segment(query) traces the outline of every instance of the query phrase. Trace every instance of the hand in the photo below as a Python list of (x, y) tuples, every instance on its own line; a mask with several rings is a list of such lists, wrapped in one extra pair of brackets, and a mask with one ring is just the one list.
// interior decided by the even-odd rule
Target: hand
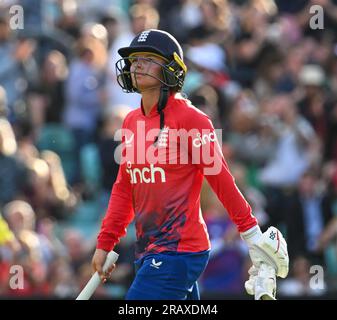
[(277, 228), (273, 227), (269, 227), (267, 231), (262, 234), (259, 227), (257, 226), (241, 234), (242, 238), (247, 241), (249, 248), (249, 253), (253, 263), (255, 267), (259, 268), (262, 263), (265, 263), (270, 266), (274, 267), (277, 276), (284, 278), (287, 276), (289, 269), (289, 258), (287, 248), (287, 244), (281, 232)]
[(94, 272), (96, 272), (97, 271), (101, 279), (102, 283), (105, 283), (110, 276), (112, 271), (115, 269), (116, 265), (114, 263), (104, 274), (103, 270), (103, 266), (105, 262), (108, 252), (104, 250), (100, 249), (96, 249), (96, 250), (92, 259), (92, 267)]
[(287, 276), (289, 269), (289, 259), (287, 249), (287, 244), (280, 231), (274, 227), (270, 227), (263, 235), (258, 225), (241, 234), (242, 238), (247, 241), (249, 248), (249, 252), (253, 265), (248, 272), (250, 276), (248, 281), (245, 282), (245, 287), (248, 294), (255, 295), (255, 300), (275, 300), (276, 290), (276, 276), (284, 278)]

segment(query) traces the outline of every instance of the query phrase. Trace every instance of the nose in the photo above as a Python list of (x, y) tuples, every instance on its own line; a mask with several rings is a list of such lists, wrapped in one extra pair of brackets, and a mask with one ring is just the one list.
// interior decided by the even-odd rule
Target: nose
[(143, 59), (136, 59), (133, 63), (133, 68), (134, 70), (143, 69), (144, 67), (144, 63)]

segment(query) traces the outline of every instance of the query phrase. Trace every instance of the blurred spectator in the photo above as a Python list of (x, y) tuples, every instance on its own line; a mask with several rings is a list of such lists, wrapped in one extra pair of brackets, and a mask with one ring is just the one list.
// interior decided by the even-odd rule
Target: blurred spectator
[(61, 52), (55, 50), (50, 52), (49, 52), (44, 61), (42, 67), (40, 74), (40, 82), (35, 93), (30, 95), (29, 100), (31, 105), (32, 119), (33, 122), (38, 128), (45, 123), (61, 123), (61, 116), (63, 112), (65, 100), (64, 85), (66, 79), (68, 75), (67, 63), (65, 57)]
[(277, 91), (282, 93), (283, 92), (287, 93), (292, 92), (296, 89), (296, 85), (298, 84), (298, 77), (307, 57), (304, 46), (302, 47), (297, 44), (292, 46), (288, 49), (290, 53), (286, 55), (285, 60), (283, 66), (284, 70), (281, 76), (278, 80), (277, 87)]
[(103, 69), (106, 59), (106, 52), (104, 46), (97, 40), (91, 37), (80, 38), (77, 44), (77, 50), (78, 58), (71, 62), (69, 70), (69, 77), (66, 86), (66, 106), (64, 116), (64, 123), (73, 130), (79, 148), (87, 143), (92, 141), (97, 122), (102, 106), (101, 96)]
[(48, 21), (48, 17), (50, 20), (50, 14), (51, 12), (47, 9), (51, 9), (48, 5), (56, 4), (56, 1), (47, 1), (47, 3), (42, 0), (20, 0), (19, 3), (22, 7), (25, 14), (25, 32), (28, 32), (32, 34), (38, 34), (47, 28), (51, 26), (52, 21)]
[(25, 179), (25, 168), (23, 163), (16, 157), (17, 145), (15, 138), (14, 133), (10, 124), (6, 119), (0, 117), (0, 191), (0, 206), (14, 199), (17, 195), (21, 193), (24, 187)]
[(7, 101), (9, 112), (9, 119), (12, 122), (27, 112), (24, 100), (24, 95), (29, 85), (36, 82), (37, 78), (37, 67), (34, 60), (33, 55), (35, 48), (35, 44), (33, 39), (18, 39), (12, 40), (10, 29), (8, 23), (4, 18), (0, 18), (0, 85), (5, 89), (7, 97)]
[(110, 12), (116, 10), (121, 10), (124, 1), (120, 0), (101, 1), (99, 0), (75, 0), (73, 5), (77, 5), (74, 3), (77, 2), (78, 11), (81, 17), (82, 22), (83, 21), (97, 21), (102, 14), (106, 12)]
[(69, 255), (70, 261), (70, 265), (72, 272), (77, 273), (81, 267), (83, 263), (87, 261), (91, 254), (90, 243), (86, 241), (84, 237), (79, 230), (72, 229), (66, 229), (63, 236), (63, 241), (65, 245), (67, 252), (68, 257)]
[(228, 137), (228, 141), (233, 149), (236, 159), (243, 162), (247, 165), (252, 165), (258, 167), (265, 165), (272, 157), (276, 150), (277, 144), (279, 139), (272, 116), (259, 113), (256, 100), (252, 92), (248, 91), (241, 91), (232, 103), (232, 111), (230, 115), (230, 131), (227, 135)]
[[(22, 250), (15, 260), (15, 264), (22, 266), (24, 273), (24, 279), (23, 288), (17, 291), (15, 295), (23, 296), (21, 295), (30, 296), (39, 296), (48, 295), (50, 291), (50, 285), (47, 278), (48, 274), (48, 267), (43, 255), (43, 245), (37, 234), (28, 230), (22, 230), (18, 236), (22, 249)], [(13, 290), (9, 290), (9, 294), (14, 294)]]
[[(98, 40), (92, 37), (82, 37), (77, 44), (77, 52), (78, 58), (72, 61), (69, 70), (69, 76), (66, 85), (66, 103), (63, 118), (64, 124), (70, 128), (75, 138), (76, 146), (76, 154), (78, 158), (78, 170), (80, 167), (80, 161), (79, 159), (81, 148), (85, 145), (94, 141), (97, 122), (103, 107), (103, 85), (104, 81), (103, 74), (103, 68), (106, 62), (106, 50), (103, 44)], [(80, 172), (77, 172), (77, 182), (81, 181)]]
[(29, 183), (25, 195), (35, 209), (36, 213), (39, 218), (50, 216), (58, 220), (66, 219), (75, 207), (77, 201), (75, 195), (68, 189), (63, 170), (61, 166), (60, 158), (52, 151), (43, 151), (41, 154), (41, 158), (33, 158), (27, 163), (29, 170)]
[(229, 52), (229, 62), (230, 74), (232, 79), (238, 82), (244, 87), (252, 87), (254, 81), (257, 75), (256, 72), (259, 62), (261, 59), (260, 55), (262, 48), (263, 41), (256, 39), (252, 33), (243, 33), (236, 38), (232, 48)]
[(108, 33), (105, 27), (101, 24), (91, 22), (83, 25), (81, 31), (81, 37), (85, 38), (92, 37), (98, 40), (103, 44), (106, 49), (108, 48)]
[(35, 213), (30, 205), (26, 202), (20, 200), (16, 200), (7, 204), (4, 208), (4, 216), (7, 221), (10, 228), (18, 240), (21, 246), (21, 250), (15, 256), (13, 263), (22, 266), (24, 271), (24, 287), (16, 292), (9, 289), (8, 293), (11, 294), (27, 295), (29, 296), (37, 294), (48, 294), (49, 290), (49, 285), (47, 280), (48, 270), (48, 258), (51, 254), (50, 249), (45, 241), (35, 232), (36, 220)]
[(0, 213), (0, 295), (6, 295), (8, 287), (8, 280), (10, 268), (14, 260), (14, 256), (19, 252), (21, 248), (19, 243), (17, 239), (5, 220)]
[(316, 158), (317, 154), (315, 148), (318, 141), (312, 128), (306, 120), (298, 114), (292, 98), (288, 95), (277, 95), (270, 102), (269, 110), (266, 110), (271, 117), (276, 116), (278, 122), (275, 123), (278, 134), (280, 138), (274, 156), (261, 171), (260, 176), (261, 182), (266, 185), (276, 187), (281, 187), (292, 186), (296, 184), (303, 173)]
[(202, 73), (205, 82), (209, 83), (215, 87), (220, 88), (225, 85), (228, 80), (228, 77), (226, 73), (225, 54), (223, 50), (219, 45), (211, 43), (199, 44), (201, 45), (192, 46), (187, 50), (186, 54), (189, 64), (192, 64), (198, 71)]
[(122, 23), (122, 16), (117, 16), (118, 25), (116, 25), (119, 34), (111, 44), (109, 51), (109, 55), (107, 75), (107, 85), (108, 105), (113, 106), (123, 104), (127, 105), (134, 109), (140, 107), (140, 95), (136, 94), (128, 94), (121, 91), (115, 76), (115, 64), (120, 58), (118, 51), (119, 48), (129, 46), (135, 35), (145, 30), (158, 28), (159, 20), (160, 18), (157, 10), (149, 4), (136, 4), (131, 6), (128, 12), (130, 21), (128, 27), (123, 28)]
[(258, 177), (265, 190), (268, 201), (268, 211), (271, 219), (270, 221), (272, 225), (278, 225), (284, 223), (284, 215), (287, 209), (289, 194), (295, 187), (302, 175), (308, 168), (317, 166), (320, 160), (320, 144), (310, 124), (302, 117), (298, 113), (293, 101), (289, 95), (279, 95), (274, 97), (266, 107), (266, 111), (269, 116), (276, 116), (275, 129), (279, 137), (276, 149), (272, 157), (259, 172)]
[[(76, 297), (80, 291), (76, 280), (76, 276), (75, 271), (71, 269), (68, 258), (63, 257), (59, 257), (54, 260), (51, 266), (50, 271), (50, 276), (51, 292), (55, 297), (63, 299)], [(87, 279), (89, 279), (91, 275), (87, 275)]]
[(34, 232), (36, 224), (36, 220), (35, 213), (32, 208), (30, 204), (24, 201), (20, 200), (16, 200), (7, 204), (4, 208), (4, 216), (7, 221), (10, 228), (14, 233), (17, 237), (20, 233), (20, 232), (24, 230), (28, 230)]
[(289, 244), (289, 256), (293, 259), (299, 256), (306, 257), (311, 264), (324, 265), (324, 253), (319, 247), (320, 239), (326, 227), (331, 221), (333, 217), (332, 208), (332, 200), (330, 196), (324, 194), (320, 188), (320, 183), (314, 171), (308, 171), (300, 179), (297, 192), (292, 197), (289, 203), (289, 207), (287, 211), (287, 221), (286, 225), (287, 235), (287, 240)]
[(190, 41), (193, 43), (221, 43), (225, 40), (227, 33), (230, 21), (230, 8), (227, 0), (200, 0), (201, 25), (192, 28), (188, 36)]
[(44, 238), (52, 254), (47, 262), (52, 263), (53, 259), (60, 256), (65, 257), (67, 254), (66, 249), (64, 245), (59, 237), (58, 232), (58, 221), (52, 217), (50, 217), (40, 218), (37, 224), (36, 230), (41, 238)]
[(18, 122), (15, 126), (15, 131), (17, 146), (17, 157), (27, 168), (27, 163), (31, 160), (39, 157), (39, 152), (36, 145), (36, 133), (34, 129), (33, 125), (27, 118), (26, 120), (22, 120)]
[(62, 0), (61, 2), (60, 9), (61, 13), (59, 18), (57, 19), (56, 23), (56, 27), (67, 35), (74, 39), (78, 39), (80, 36), (80, 30), (81, 26), (80, 17), (78, 14), (78, 7), (76, 1), (77, 0)]
[(327, 133), (328, 127), (328, 114), (326, 106), (326, 101), (328, 97), (324, 91), (324, 86), (326, 79), (324, 71), (320, 66), (316, 65), (304, 65), (301, 70), (299, 74), (299, 80), (300, 84), (304, 86), (304, 96), (298, 103), (300, 113), (309, 121), (316, 133), (322, 141), (325, 141)]
[(76, 200), (71, 192), (68, 187), (63, 170), (60, 159), (57, 154), (51, 151), (46, 150), (41, 152), (41, 157), (47, 164), (49, 168), (50, 178), (50, 185), (52, 189), (50, 194), (54, 193), (55, 197), (58, 201), (63, 203), (63, 207), (69, 210), (76, 204)]
[(253, 88), (256, 95), (259, 99), (265, 99), (272, 96), (274, 94), (280, 92), (285, 92), (293, 90), (291, 82), (287, 83), (284, 79), (285, 75), (285, 57), (279, 48), (275, 45), (269, 45), (267, 50), (265, 50), (269, 53), (265, 55), (263, 61), (259, 64), (257, 77), (253, 84)]
[(160, 23), (159, 28), (165, 30), (170, 30), (171, 34), (173, 34), (179, 43), (186, 43), (189, 38), (189, 34), (192, 29), (197, 27), (201, 25), (202, 21), (202, 14), (200, 8), (201, 0), (173, 0), (171, 1), (158, 1), (157, 8), (160, 14)]
[(100, 22), (105, 28), (107, 32), (107, 48), (110, 48), (119, 35), (121, 27), (121, 16), (118, 15), (117, 10), (116, 11), (110, 12), (103, 12), (100, 18)]
[(260, 65), (265, 61), (267, 55), (272, 56), (269, 50), (271, 46), (269, 42), (273, 42), (268, 37), (268, 20), (272, 21), (272, 17), (277, 13), (277, 10), (274, 1), (260, 0), (254, 1), (244, 2), (234, 19), (232, 27), (232, 32), (230, 40), (226, 46), (226, 50), (228, 57), (228, 62), (231, 78), (239, 83), (244, 87), (252, 87), (256, 78), (258, 78), (258, 73)]

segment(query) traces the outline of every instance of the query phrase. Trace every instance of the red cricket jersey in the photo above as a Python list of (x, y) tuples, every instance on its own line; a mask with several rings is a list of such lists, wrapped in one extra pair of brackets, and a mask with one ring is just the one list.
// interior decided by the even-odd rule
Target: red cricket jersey
[(165, 251), (194, 252), (210, 249), (210, 243), (206, 226), (200, 208), (200, 193), (204, 175), (226, 209), (232, 220), (237, 226), (239, 232), (244, 232), (257, 224), (256, 218), (252, 215), (251, 208), (238, 189), (225, 161), (215, 135), (214, 129), (210, 119), (187, 100), (171, 94), (164, 110), (165, 116), (165, 128), (160, 133), (158, 142), (154, 144), (155, 138), (159, 131), (159, 117), (156, 104), (152, 109), (149, 114), (145, 117), (142, 107), (130, 112), (125, 119), (123, 124), (122, 155), (123, 163), (121, 163), (117, 179), (113, 187), (107, 211), (102, 223), (101, 229), (97, 239), (97, 248), (110, 251), (126, 233), (126, 227), (135, 218), (137, 240), (136, 247), (136, 253), (138, 257), (148, 253), (153, 253)]

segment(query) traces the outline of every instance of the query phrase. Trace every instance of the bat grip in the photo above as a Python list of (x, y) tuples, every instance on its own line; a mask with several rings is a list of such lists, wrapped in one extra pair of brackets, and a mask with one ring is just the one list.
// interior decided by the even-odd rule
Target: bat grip
[(116, 252), (112, 251), (110, 251), (107, 256), (106, 259), (106, 260), (103, 266), (103, 272), (106, 272), (109, 268), (110, 267), (116, 262), (119, 256)]
[[(77, 300), (86, 300), (90, 299), (90, 298), (99, 285), (100, 283), (100, 278), (98, 272), (96, 271), (92, 276), (91, 278), (76, 299)], [(109, 268), (113, 264), (117, 261), (119, 255), (115, 252), (114, 251), (110, 251), (107, 256), (105, 262), (103, 266), (103, 272), (106, 272)]]

